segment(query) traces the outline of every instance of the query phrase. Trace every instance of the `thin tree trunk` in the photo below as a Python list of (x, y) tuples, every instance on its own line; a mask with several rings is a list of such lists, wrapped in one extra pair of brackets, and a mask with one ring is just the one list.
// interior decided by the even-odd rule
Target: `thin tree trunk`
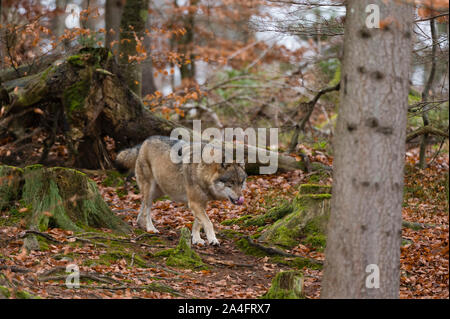
[(119, 45), (119, 63), (123, 74), (127, 82), (129, 88), (140, 97), (142, 89), (142, 69), (140, 64), (135, 62), (129, 62), (129, 57), (137, 55), (136, 47), (137, 43), (135, 37), (143, 37), (148, 14), (148, 0), (127, 0), (123, 12), (120, 25), (121, 30)]
[(119, 40), (119, 30), (121, 17), (123, 9), (123, 5), (122, 0), (106, 0), (105, 7), (105, 26), (106, 32), (105, 41), (105, 45), (108, 49), (112, 49), (111, 42)]
[[(148, 56), (148, 58), (142, 66), (143, 70), (142, 77), (142, 96), (149, 94), (153, 94), (157, 89), (154, 79), (153, 65), (151, 55), (151, 39), (149, 35), (145, 35), (144, 40), (144, 46)], [(150, 31), (150, 16), (147, 20), (146, 26)]]
[[(412, 28), (413, 8), (403, 2), (376, 0), (348, 0), (347, 5), (342, 82), (339, 114), (334, 142), (335, 152), (333, 171), (332, 210), (329, 223), (324, 273), (321, 298), (397, 298), (399, 294), (401, 228), (402, 218), (401, 214), (407, 109), (407, 100), (409, 84), (410, 55), (412, 47)], [(368, 29), (365, 24), (368, 14), (364, 11), (369, 4), (378, 5), (382, 19), (392, 18), (392, 22), (381, 29)], [(369, 285), (377, 283), (376, 268), (379, 269), (379, 288)]]
[[(432, 49), (431, 53), (432, 59), (432, 63), (429, 76), (423, 91), (422, 94), (422, 101), (426, 103), (429, 99), (429, 92), (432, 88), (436, 71), (436, 56), (438, 43), (437, 42), (437, 31), (436, 29), (435, 18), (430, 19), (430, 24), (432, 44)], [(426, 168), (427, 163), (426, 162), (426, 149), (429, 135), (426, 132), (422, 137), (420, 148), (419, 163), (419, 167), (422, 169)], [(429, 121), (428, 112), (426, 111), (422, 113), (423, 125), (428, 127)]]
[[(182, 63), (180, 69), (181, 77), (182, 81), (192, 81), (195, 77), (195, 66), (193, 48), (194, 39), (195, 17), (196, 12), (197, 0), (190, 0), (190, 9), (188, 14), (184, 19), (184, 27), (186, 30), (186, 32), (180, 40), (178, 44), (180, 52), (182, 53), (185, 58), (190, 60), (190, 63)], [(192, 9), (193, 6), (196, 9)]]

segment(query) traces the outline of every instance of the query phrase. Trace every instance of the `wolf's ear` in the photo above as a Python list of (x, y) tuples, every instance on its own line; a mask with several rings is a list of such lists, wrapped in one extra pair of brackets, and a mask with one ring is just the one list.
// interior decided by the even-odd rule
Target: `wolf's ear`
[(238, 163), (241, 167), (241, 168), (245, 170), (245, 162), (240, 162)]

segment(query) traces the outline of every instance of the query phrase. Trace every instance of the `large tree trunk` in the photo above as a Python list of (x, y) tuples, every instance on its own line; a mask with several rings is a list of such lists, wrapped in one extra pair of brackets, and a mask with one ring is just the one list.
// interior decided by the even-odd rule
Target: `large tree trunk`
[[(328, 230), (328, 243), (325, 251), (326, 259), (321, 298), (397, 298), (399, 294), (401, 227), (401, 214), (407, 107), (411, 45), (412, 41), (412, 8), (402, 2), (377, 0), (348, 0), (347, 5), (342, 83), (339, 114), (334, 142), (335, 147), (332, 207)], [(368, 29), (365, 24), (367, 14), (364, 9), (370, 4), (376, 4), (380, 9), (381, 20), (388, 22), (382, 29)], [(371, 280), (375, 267), (379, 267), (379, 289), (366, 284), (366, 280)]]
[[(104, 139), (107, 135), (115, 140), (117, 150), (136, 145), (152, 135), (160, 135), (169, 136), (173, 129), (182, 126), (174, 122), (161, 118), (146, 110), (139, 97), (126, 86), (112, 55), (108, 50), (101, 48), (84, 48), (79, 53), (52, 65), (42, 72), (31, 76), (17, 79), (4, 83), (11, 96), (12, 103), (7, 106), (0, 122), (0, 136), (12, 135), (17, 146), (28, 141), (35, 132), (44, 130), (50, 135), (44, 143), (44, 151), (40, 161), (45, 163), (46, 155), (54, 140), (54, 134), (64, 134), (72, 160), (65, 165), (92, 169), (112, 167), (114, 154), (108, 150)], [(299, 169), (306, 170), (305, 164), (289, 156), (278, 154), (278, 167), (280, 171)], [(8, 156), (0, 157), (0, 161), (14, 165), (17, 154), (13, 153)], [(257, 173), (258, 167), (268, 165), (258, 162), (246, 166), (249, 173)], [(324, 166), (319, 163), (313, 163), (312, 168), (319, 169)]]

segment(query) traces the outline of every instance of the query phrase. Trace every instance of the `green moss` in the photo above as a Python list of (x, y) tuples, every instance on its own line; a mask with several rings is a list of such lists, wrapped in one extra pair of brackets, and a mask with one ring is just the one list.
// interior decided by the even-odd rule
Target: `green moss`
[(310, 175), (308, 179), (308, 183), (310, 183), (314, 184), (319, 183), (328, 179), (329, 176), (327, 172), (323, 169), (322, 164), (314, 162), (313, 164), (312, 162), (312, 169), (314, 172), (314, 174)]
[(261, 297), (264, 299), (303, 299), (305, 298), (303, 290), (303, 274), (298, 271), (288, 271), (284, 272), (281, 272), (276, 275), (269, 290), (266, 294)]
[(262, 257), (267, 256), (267, 252), (260, 249), (249, 244), (248, 240), (245, 238), (240, 238), (236, 243), (237, 247), (246, 254), (258, 257)]
[(20, 224), (22, 220), (27, 218), (29, 215), (31, 211), (31, 206), (29, 205), (27, 206), (28, 210), (24, 212), (20, 212), (18, 208), (14, 207), (7, 210), (3, 212), (0, 212), (0, 226), (16, 226)]
[(304, 184), (300, 185), (299, 193), (302, 194), (331, 194), (331, 186), (329, 185), (309, 184)]
[(41, 237), (42, 236), (36, 236), (38, 244), (39, 244), (39, 247), (41, 251), (45, 251), (49, 250), (49, 246), (47, 241), (46, 239)]
[(231, 229), (222, 229), (221, 231), (220, 229), (220, 234), (227, 238), (227, 239), (236, 240), (234, 239), (238, 238), (242, 237), (242, 233), (239, 232), (235, 230)]
[(250, 226), (263, 226), (278, 220), (291, 213), (292, 213), (293, 209), (292, 205), (291, 204), (287, 202), (283, 202), (280, 206), (272, 208), (265, 214), (251, 218), (247, 220), (242, 224), (247, 227)]
[(154, 252), (154, 257), (168, 257), (172, 255), (175, 251), (175, 249), (174, 248), (170, 248), (168, 249), (162, 250), (155, 253)]
[(64, 201), (60, 194), (58, 186), (50, 171), (36, 165), (25, 167), (24, 171), (25, 177), (26, 175), (22, 199), (33, 207), (33, 211), (28, 222), (28, 226), (32, 228), (37, 228), (41, 231), (45, 231), (49, 226), (59, 226), (64, 229), (79, 231), (80, 229), (68, 217), (64, 208)]
[(82, 55), (76, 54), (78, 55), (73, 55), (68, 58), (67, 57), (67, 61), (71, 64), (75, 66), (79, 66), (82, 67), (84, 66), (84, 62), (81, 56)]
[(51, 74), (56, 68), (55, 66), (51, 66), (39, 74), (29, 77), (34, 77), (30, 81), (26, 88), (19, 89), (17, 93), (18, 94), (14, 93), (16, 97), (15, 104), (16, 107), (25, 106), (30, 106), (37, 103), (45, 98), (48, 89), (47, 80)]
[(130, 252), (122, 250), (113, 250), (99, 256), (99, 260), (91, 260), (90, 265), (96, 264), (100, 264), (109, 266), (115, 263), (120, 260), (125, 259), (130, 266), (133, 260), (133, 265), (143, 268), (147, 267), (146, 262), (141, 256), (135, 253), (134, 254)]
[(412, 241), (408, 239), (404, 239), (402, 238), (401, 244), (402, 248), (404, 246), (413, 244), (413, 241)]
[(279, 226), (276, 233), (271, 237), (271, 242), (276, 243), (276, 245), (283, 247), (288, 248), (296, 246), (299, 242), (298, 237), (298, 232), (296, 229), (285, 227), (287, 226)]
[(0, 296), (3, 296), (5, 298), (9, 298), (11, 294), (10, 293), (9, 289), (7, 287), (3, 286), (0, 285)]
[(68, 110), (68, 114), (71, 114), (72, 111), (81, 110), (84, 106), (85, 100), (88, 94), (90, 87), (90, 80), (85, 78), (75, 83), (69, 87), (64, 91), (63, 98), (65, 108)]
[(41, 299), (41, 298), (30, 293), (24, 290), (19, 290), (15, 292), (15, 294), (16, 298), (21, 299)]
[(298, 204), (304, 203), (303, 204), (307, 203), (312, 200), (315, 201), (320, 201), (328, 199), (331, 199), (331, 194), (327, 193), (325, 194), (306, 194), (303, 196), (299, 196), (295, 199)]
[(328, 215), (320, 215), (307, 222), (304, 228), (303, 232), (306, 237), (302, 242), (307, 245), (317, 249), (319, 251), (323, 251), (326, 245), (326, 236), (324, 233), (324, 229), (326, 228), (326, 224), (328, 220)]
[(111, 187), (120, 187), (124, 185), (125, 184), (123, 175), (116, 171), (109, 171), (107, 172), (107, 176), (105, 179), (102, 183), (104, 186)]
[(250, 215), (245, 215), (238, 218), (231, 219), (222, 221), (221, 224), (227, 226), (233, 225), (236, 224), (240, 224), (244, 221), (253, 217)]
[(178, 268), (186, 268), (198, 270), (203, 269), (207, 269), (207, 266), (203, 262), (201, 258), (195, 252), (191, 247), (190, 243), (191, 239), (190, 231), (186, 228), (182, 228), (181, 233), (180, 240), (176, 248), (170, 251), (166, 251), (168, 256), (166, 261), (166, 265)]
[(311, 246), (315, 248), (319, 251), (323, 251), (326, 245), (326, 241), (327, 239), (325, 235), (323, 234), (317, 233), (319, 234), (309, 234), (305, 240), (303, 240), (303, 243), (307, 245)]

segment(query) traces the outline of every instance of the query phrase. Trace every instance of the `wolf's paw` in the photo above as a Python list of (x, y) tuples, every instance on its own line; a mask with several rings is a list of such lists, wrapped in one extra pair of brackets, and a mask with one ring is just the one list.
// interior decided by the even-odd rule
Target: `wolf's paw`
[(159, 231), (154, 227), (146, 227), (146, 231), (149, 233), (159, 233)]
[(209, 244), (215, 246), (219, 246), (220, 244), (220, 243), (216, 238), (212, 238), (214, 239), (208, 240)]
[(199, 238), (194, 238), (193, 236), (192, 240), (192, 244), (195, 245), (203, 245), (203, 246), (205, 245), (205, 241), (203, 239)]
[(144, 219), (138, 219), (137, 221), (137, 225), (140, 229), (147, 230), (146, 223)]

